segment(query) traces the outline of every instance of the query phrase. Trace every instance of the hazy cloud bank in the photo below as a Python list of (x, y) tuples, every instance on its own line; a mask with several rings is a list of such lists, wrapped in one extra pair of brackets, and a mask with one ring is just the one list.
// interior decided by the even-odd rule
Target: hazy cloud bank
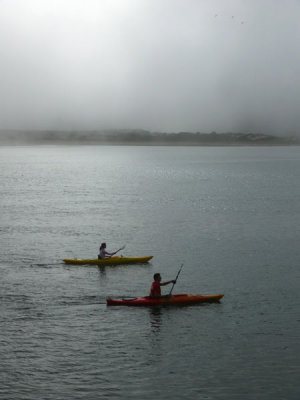
[(139, 128), (169, 132), (189, 131), (194, 132), (226, 131), (263, 132), (267, 134), (300, 134), (300, 90), (297, 75), (300, 68), (300, 54), (298, 50), (300, 2), (295, 0), (278, 1), (274, 0), (109, 0), (1, 0), (0, 5), (0, 48), (1, 52), (0, 75), (0, 129), (104, 129)]

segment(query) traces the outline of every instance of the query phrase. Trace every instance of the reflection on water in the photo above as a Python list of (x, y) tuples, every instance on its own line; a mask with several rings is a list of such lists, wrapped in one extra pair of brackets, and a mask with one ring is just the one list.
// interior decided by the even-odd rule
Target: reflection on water
[(161, 307), (151, 307), (149, 310), (150, 324), (151, 332), (154, 333), (159, 333), (161, 328), (162, 318), (161, 320), (162, 314), (162, 312)]
[(149, 342), (150, 347), (149, 352), (149, 360), (150, 364), (155, 363), (161, 363), (161, 357), (163, 353), (164, 340), (164, 336), (162, 332), (162, 323), (163, 311), (161, 307), (151, 307), (148, 309), (149, 315), (150, 327), (148, 335), (147, 335)]
[(106, 270), (105, 266), (98, 266), (99, 276), (99, 278), (106, 278)]

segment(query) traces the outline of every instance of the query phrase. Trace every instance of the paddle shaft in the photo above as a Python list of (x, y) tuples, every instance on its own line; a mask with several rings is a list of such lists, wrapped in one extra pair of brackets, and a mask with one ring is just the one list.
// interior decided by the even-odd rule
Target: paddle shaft
[(123, 246), (114, 253), (115, 254), (122, 250), (127, 246), (125, 245)]
[(175, 279), (175, 281), (172, 286), (171, 291), (170, 289), (169, 296), (170, 296), (173, 290), (174, 286), (176, 283), (179, 275), (183, 266), (183, 264), (182, 264), (179, 270)]

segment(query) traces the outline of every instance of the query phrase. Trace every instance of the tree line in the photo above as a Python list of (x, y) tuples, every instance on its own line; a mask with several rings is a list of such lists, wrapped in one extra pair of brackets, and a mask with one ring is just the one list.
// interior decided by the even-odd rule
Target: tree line
[(133, 129), (135, 130), (104, 130), (100, 131), (94, 130), (89, 131), (79, 130), (71, 130), (67, 131), (57, 130), (0, 130), (0, 143), (12, 144), (59, 143), (65, 144), (69, 143), (94, 144), (145, 145), (300, 145), (300, 140), (296, 137), (286, 137), (269, 135), (261, 133), (236, 133), (230, 132), (224, 133), (210, 132), (212, 133), (190, 132), (167, 133), (161, 132), (152, 132), (145, 130)]

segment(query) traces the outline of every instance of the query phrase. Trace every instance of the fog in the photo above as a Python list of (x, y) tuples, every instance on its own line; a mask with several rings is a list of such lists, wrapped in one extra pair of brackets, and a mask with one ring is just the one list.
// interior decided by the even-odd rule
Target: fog
[(300, 95), (298, 74), (300, 69), (299, 39), (300, 35), (300, 1), (293, 0), (71, 0), (0, 0), (0, 129), (144, 129), (152, 131), (171, 132), (187, 131), (194, 132), (228, 131), (257, 132), (279, 135), (300, 135)]

